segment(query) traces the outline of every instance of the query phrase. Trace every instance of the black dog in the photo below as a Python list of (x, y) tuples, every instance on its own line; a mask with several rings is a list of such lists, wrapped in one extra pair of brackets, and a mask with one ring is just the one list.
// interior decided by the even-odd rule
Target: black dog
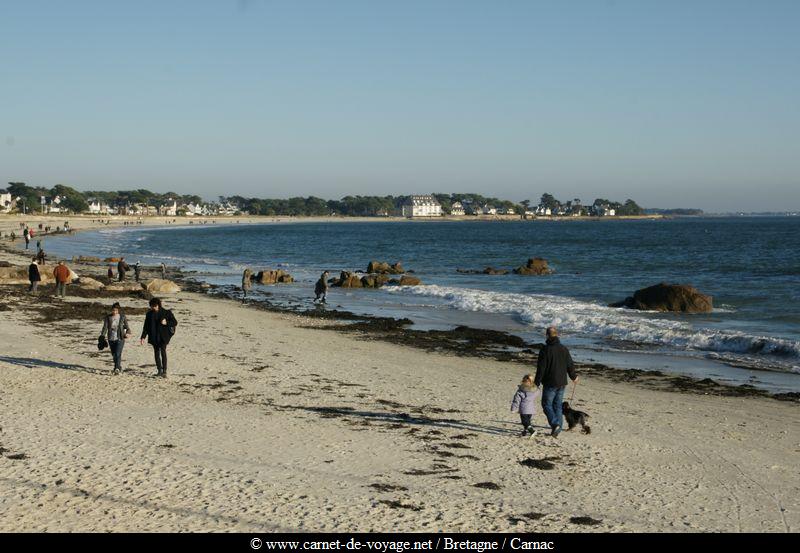
[(576, 425), (580, 424), (583, 433), (587, 434), (591, 434), (591, 429), (586, 423), (586, 419), (588, 419), (589, 415), (581, 411), (574, 410), (570, 407), (568, 402), (562, 402), (562, 409), (563, 415), (567, 422), (568, 427), (567, 430), (572, 430)]

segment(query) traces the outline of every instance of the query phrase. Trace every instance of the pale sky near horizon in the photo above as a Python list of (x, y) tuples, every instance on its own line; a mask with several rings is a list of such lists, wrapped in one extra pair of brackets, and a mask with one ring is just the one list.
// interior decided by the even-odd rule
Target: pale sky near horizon
[(519, 201), (549, 192), (560, 199), (633, 198), (646, 207), (699, 207), (709, 211), (800, 210), (800, 1), (445, 1), (320, 1), (228, 0), (114, 1), (0, 0), (0, 187), (9, 180), (50, 187), (60, 182), (82, 190), (146, 188), (161, 192), (197, 193), (207, 198), (236, 194), (261, 197), (373, 195), (437, 192), (473, 192)]

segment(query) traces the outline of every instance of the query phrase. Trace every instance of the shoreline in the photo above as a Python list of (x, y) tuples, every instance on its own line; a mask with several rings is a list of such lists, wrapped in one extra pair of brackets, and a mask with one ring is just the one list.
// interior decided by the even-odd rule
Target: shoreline
[[(267, 298), (248, 301), (247, 305), (268, 312), (303, 317), (310, 327), (356, 335), (429, 352), (446, 352), (457, 355), (493, 359), (497, 361), (535, 367), (538, 349), (544, 344), (529, 342), (510, 332), (477, 328), (461, 325), (451, 330), (420, 330), (409, 328), (411, 320), (360, 314), (333, 308), (298, 308), (273, 304)], [(746, 383), (737, 385), (718, 382), (709, 377), (701, 378), (671, 373), (656, 369), (620, 368), (597, 362), (577, 362), (577, 367), (598, 377), (614, 382), (629, 382), (641, 387), (687, 394), (710, 395), (729, 397), (759, 397), (800, 404), (800, 392), (771, 392)], [(170, 269), (170, 279), (177, 283), (183, 291), (201, 294), (231, 302), (234, 306), (240, 304), (240, 288), (215, 285), (196, 278), (178, 269)], [(81, 271), (96, 272), (91, 277), (102, 280), (105, 263), (77, 263), (73, 256), (70, 266)], [(29, 257), (1, 242), (0, 250), (26, 258)], [(117, 297), (118, 294), (105, 295), (101, 292), (90, 292), (85, 298)], [(333, 324), (319, 326), (318, 321), (329, 321)], [(154, 272), (156, 267), (145, 267)]]

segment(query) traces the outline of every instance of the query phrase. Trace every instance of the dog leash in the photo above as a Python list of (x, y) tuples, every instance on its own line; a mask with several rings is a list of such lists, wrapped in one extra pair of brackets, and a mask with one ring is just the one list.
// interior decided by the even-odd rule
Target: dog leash
[(577, 385), (577, 380), (573, 381), (573, 389), (572, 394), (570, 399), (570, 403), (572, 403), (574, 399), (575, 390)]

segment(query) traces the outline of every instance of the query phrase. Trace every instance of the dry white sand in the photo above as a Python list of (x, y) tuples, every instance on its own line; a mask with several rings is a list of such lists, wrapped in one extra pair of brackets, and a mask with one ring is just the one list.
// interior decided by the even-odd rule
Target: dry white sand
[[(690, 395), (589, 378), (581, 379), (575, 399), (577, 407), (590, 413), (593, 432), (518, 438), (518, 415), (509, 413), (509, 403), (521, 374), (532, 370), (524, 365), (430, 353), (313, 327), (324, 323), (182, 292), (166, 302), (181, 323), (169, 351), (169, 379), (155, 379), (152, 349), (131, 340), (124, 350), (125, 375), (110, 376), (110, 353), (95, 349), (101, 321), (73, 321), (41, 326), (31, 312), (21, 307), (0, 314), (0, 531), (267, 531), (271, 530), (404, 531), (796, 531), (800, 525), (800, 425), (798, 404), (762, 399)], [(549, 459), (554, 463), (550, 470), (524, 466), (520, 461)], [(597, 525), (571, 523), (571, 517), (592, 517)], [(135, 334), (140, 332), (143, 316), (131, 316)], [(122, 305), (142, 307), (145, 302), (126, 299)], [(475, 487), (481, 483), (494, 483), (499, 489)], [(534, 421), (543, 427), (545, 420), (539, 412)]]

